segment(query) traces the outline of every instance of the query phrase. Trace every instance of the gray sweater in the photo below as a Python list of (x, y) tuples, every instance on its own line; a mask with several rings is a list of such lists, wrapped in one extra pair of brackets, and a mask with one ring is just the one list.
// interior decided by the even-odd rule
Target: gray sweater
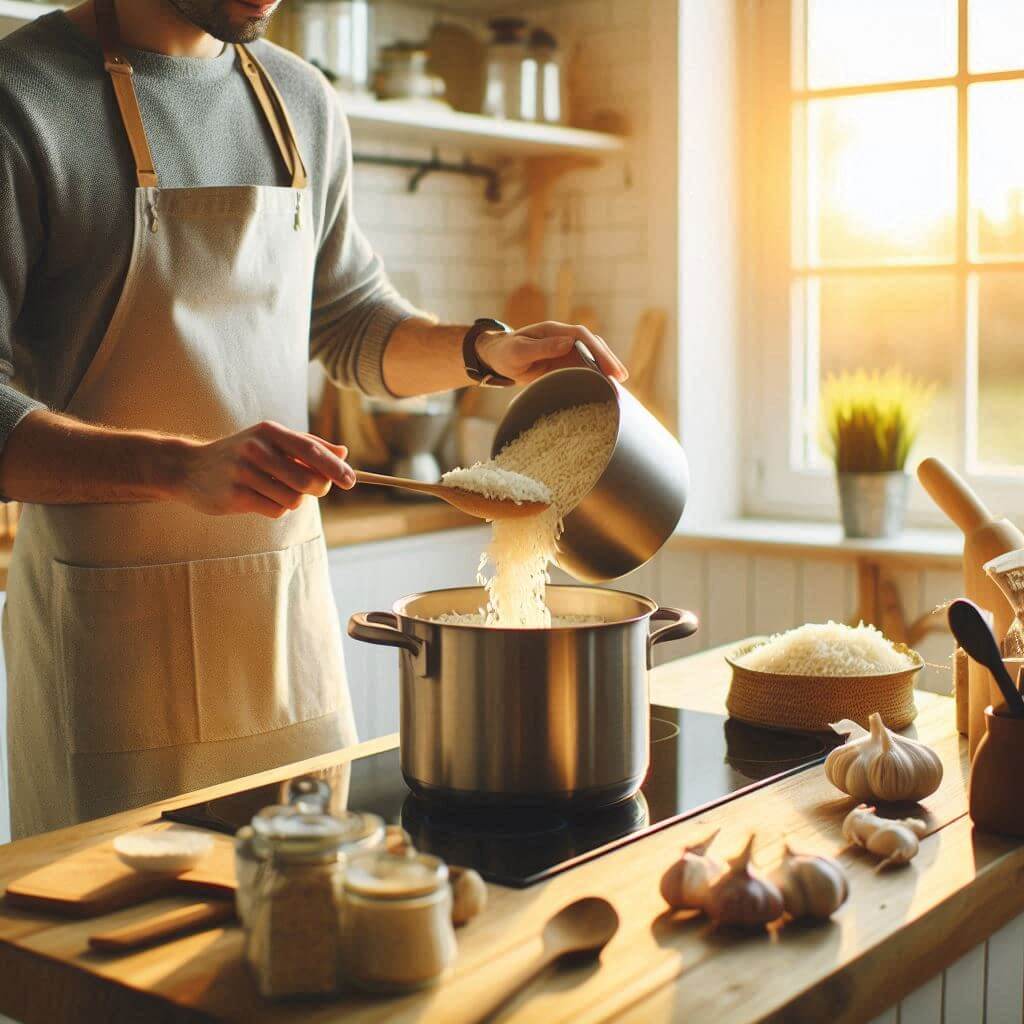
[[(21, 417), (41, 404), (60, 411), (66, 405), (96, 352), (119, 296), (132, 252), (134, 167), (99, 48), (59, 12), (41, 18), (0, 41), (0, 449)], [(267, 41), (252, 48), (280, 90), (294, 122), (310, 180), (318, 255), (312, 301), (311, 353), (337, 382), (375, 394), (386, 394), (381, 368), (384, 346), (395, 324), (415, 311), (396, 294), (353, 216), (350, 135), (339, 99), (318, 70)], [(229, 46), (215, 59), (184, 58), (127, 50), (161, 186), (289, 185), (274, 140), (236, 63), (234, 47)]]

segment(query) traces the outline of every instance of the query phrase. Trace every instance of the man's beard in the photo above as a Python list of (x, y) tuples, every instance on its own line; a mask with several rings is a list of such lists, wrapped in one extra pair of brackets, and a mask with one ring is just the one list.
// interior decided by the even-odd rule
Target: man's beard
[(228, 43), (248, 43), (260, 38), (267, 32), (273, 13), (260, 17), (250, 17), (238, 22), (234, 21), (228, 16), (226, 0), (169, 0), (172, 6), (185, 18), (215, 38)]

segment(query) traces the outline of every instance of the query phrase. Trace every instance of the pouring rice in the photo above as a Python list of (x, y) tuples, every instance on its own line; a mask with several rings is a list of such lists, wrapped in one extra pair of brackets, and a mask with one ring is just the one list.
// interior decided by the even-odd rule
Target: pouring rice
[[(607, 464), (613, 448), (617, 430), (616, 406), (611, 401), (568, 407), (542, 417), (505, 446), (495, 458), (444, 474), (443, 483), (489, 497), (525, 501), (545, 501), (550, 508), (535, 516), (494, 520), (491, 540), (481, 557), (477, 578), (488, 594), (487, 606), (476, 616), (458, 615), (457, 622), (501, 626), (550, 627), (552, 617), (545, 601), (545, 587), (549, 581), (548, 564), (557, 564), (557, 542), (563, 528), (563, 520), (593, 488)], [(457, 621), (449, 617), (440, 621)]]

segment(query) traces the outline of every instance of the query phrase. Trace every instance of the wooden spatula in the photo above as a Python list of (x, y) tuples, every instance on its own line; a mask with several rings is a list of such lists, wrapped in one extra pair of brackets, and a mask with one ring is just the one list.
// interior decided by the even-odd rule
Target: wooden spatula
[(398, 488), (425, 494), (439, 498), (456, 508), (474, 517), (489, 520), (501, 518), (519, 518), (539, 514), (549, 507), (547, 503), (530, 501), (517, 502), (505, 499), (493, 499), (480, 494), (441, 484), (433, 484), (407, 479), (356, 470), (356, 478), (358, 483)]

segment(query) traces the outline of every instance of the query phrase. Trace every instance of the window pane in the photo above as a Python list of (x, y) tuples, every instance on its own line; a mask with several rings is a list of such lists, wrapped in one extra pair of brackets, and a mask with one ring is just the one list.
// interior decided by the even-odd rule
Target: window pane
[(807, 257), (810, 265), (875, 262), (947, 261), (954, 257), (956, 184), (956, 95), (952, 87), (810, 101), (808, 106), (807, 225)]
[(983, 273), (978, 276), (979, 335), (978, 340), (978, 461), (984, 465), (1003, 468), (1024, 465), (1024, 273)]
[(1024, 80), (978, 84), (970, 87), (968, 96), (970, 144), (969, 186), (970, 194), (970, 242), (972, 256), (977, 259), (1024, 258), (1024, 133), (1020, 129), (1021, 112), (1024, 108)]
[(969, 70), (973, 73), (1024, 68), (1024, 4), (1019, 0), (970, 0), (968, 8), (968, 58)]
[(959, 361), (962, 332), (958, 323), (957, 280), (952, 274), (898, 274), (885, 276), (865, 275), (828, 277), (807, 282), (809, 366), (817, 365), (816, 379), (811, 382), (808, 413), (809, 429), (806, 448), (809, 463), (823, 465), (827, 463), (820, 451), (817, 420), (818, 385), (830, 373), (898, 367), (923, 380), (935, 383), (937, 390), (922, 427), (922, 433), (911, 454), (912, 459), (934, 454), (952, 460), (958, 451), (958, 403), (954, 386), (954, 369)]
[(956, 72), (957, 48), (957, 0), (807, 0), (807, 82), (810, 89), (951, 76)]

